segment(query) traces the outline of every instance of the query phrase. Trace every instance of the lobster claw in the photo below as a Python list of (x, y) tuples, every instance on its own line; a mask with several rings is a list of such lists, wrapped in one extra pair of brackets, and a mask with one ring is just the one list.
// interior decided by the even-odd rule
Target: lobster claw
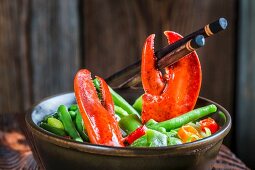
[(114, 116), (114, 106), (112, 98), (108, 87), (106, 83), (102, 78), (98, 77), (96, 78), (99, 80), (101, 88), (102, 99), (100, 100), (97, 94), (97, 92), (92, 81), (90, 71), (85, 69), (81, 69), (76, 75), (74, 81), (74, 89), (77, 102), (82, 117), (87, 130), (90, 141), (95, 144), (99, 144), (111, 146), (124, 146), (120, 129), (119, 130), (118, 124)]
[[(193, 109), (195, 105), (200, 91), (201, 83), (202, 76), (200, 63), (196, 52), (193, 52), (172, 65), (165, 68), (165, 73), (163, 77), (162, 74), (156, 67), (156, 62), (157, 60), (154, 54), (154, 41), (155, 35), (151, 34), (147, 39), (144, 46), (142, 54), (142, 62), (141, 71), (142, 83), (145, 93), (142, 98), (143, 99), (142, 114), (142, 119), (143, 123), (147, 122), (150, 118), (160, 122), (177, 116), (187, 112)], [(174, 42), (182, 38), (182, 36), (174, 32), (168, 31), (164, 31), (166, 36), (169, 44)]]

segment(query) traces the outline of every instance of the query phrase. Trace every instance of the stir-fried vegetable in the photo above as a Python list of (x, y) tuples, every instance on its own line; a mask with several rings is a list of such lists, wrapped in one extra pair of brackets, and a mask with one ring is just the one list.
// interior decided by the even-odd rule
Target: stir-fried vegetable
[(138, 117), (138, 116), (134, 114), (131, 114), (122, 118), (121, 119), (119, 122), (119, 124), (120, 128), (126, 132), (128, 134), (132, 133), (134, 131), (142, 125), (141, 121)]
[(53, 117), (49, 117), (47, 120), (48, 125), (49, 125), (56, 128), (64, 130), (64, 126), (63, 126), (62, 122), (57, 119)]
[(53, 127), (46, 123), (42, 122), (40, 123), (40, 127), (41, 127), (46, 130), (53, 133), (54, 134), (61, 136), (66, 136), (67, 135), (65, 131), (64, 130)]
[[(203, 119), (195, 123), (191, 123), (217, 110), (216, 105), (209, 105), (204, 107), (196, 109), (192, 111), (172, 119), (168, 120), (164, 122), (157, 122), (152, 119), (148, 121), (145, 125), (142, 125), (140, 118), (133, 114), (127, 114), (125, 110), (119, 106), (115, 106), (115, 114), (119, 114), (121, 118), (119, 122), (119, 126), (129, 135), (124, 138), (124, 143), (133, 147), (154, 147), (174, 145), (195, 141), (209, 136), (217, 130), (219, 129), (218, 124), (211, 118)], [(66, 122), (66, 120), (63, 120), (63, 116), (60, 114), (58, 119), (53, 117), (52, 115), (45, 117), (44, 121), (39, 125), (43, 128), (57, 135), (62, 136), (70, 135), (72, 139), (76, 139), (76, 141), (81, 141), (80, 137), (85, 141), (90, 141), (86, 133), (86, 128), (78, 108), (75, 109), (76, 115), (73, 121), (75, 128), (71, 124), (71, 116), (69, 115), (67, 119), (69, 123), (62, 123), (62, 121)], [(71, 109), (61, 105), (58, 110), (58, 113), (63, 112), (66, 114), (70, 112)]]
[(114, 105), (115, 114), (116, 114), (121, 118), (122, 118), (129, 115), (127, 112), (128, 111), (126, 111), (122, 108), (118, 106)]
[(135, 103), (133, 104), (133, 108), (135, 108), (140, 114), (142, 111), (142, 94), (140, 97), (136, 99)]
[(84, 141), (89, 141), (89, 139), (85, 131), (86, 131), (83, 120), (82, 121), (82, 117), (79, 111), (77, 109), (76, 114), (75, 123), (77, 130), (79, 133), (81, 137)]
[(197, 141), (195, 140), (201, 139), (201, 136), (197, 130), (193, 127), (189, 125), (184, 125), (186, 126), (182, 126), (178, 131), (178, 135), (181, 140), (185, 143), (188, 142)]
[(210, 118), (209, 118), (202, 120), (199, 122), (201, 126), (201, 129), (206, 132), (207, 128), (209, 129), (212, 134), (216, 132), (217, 132), (217, 131), (219, 128), (217, 124), (214, 119)]
[(66, 107), (67, 106), (61, 105), (60, 105), (58, 109), (59, 118), (62, 122), (64, 126), (65, 130), (69, 135), (70, 136), (76, 141), (83, 142), (83, 141), (80, 136), (75, 127), (74, 123), (73, 123), (70, 115)]
[(146, 126), (142, 125), (144, 126), (141, 126), (139, 127), (125, 138), (125, 143), (130, 145), (131, 144), (136, 140), (144, 135), (145, 135), (147, 129)]

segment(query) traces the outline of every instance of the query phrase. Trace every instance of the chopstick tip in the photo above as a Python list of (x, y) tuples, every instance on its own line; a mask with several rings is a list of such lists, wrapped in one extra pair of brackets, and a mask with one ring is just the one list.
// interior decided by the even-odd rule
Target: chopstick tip
[(222, 29), (225, 30), (227, 28), (228, 24), (227, 20), (224, 18), (220, 18), (219, 20), (219, 24)]

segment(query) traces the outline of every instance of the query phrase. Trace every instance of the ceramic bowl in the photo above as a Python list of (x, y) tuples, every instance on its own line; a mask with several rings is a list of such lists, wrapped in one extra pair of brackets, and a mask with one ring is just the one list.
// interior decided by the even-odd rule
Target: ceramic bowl
[[(200, 107), (210, 104), (215, 104), (218, 109), (215, 114), (211, 115), (221, 127), (220, 130), (211, 136), (194, 142), (178, 145), (164, 147), (142, 148), (122, 147), (124, 148), (98, 145), (87, 143), (81, 143), (57, 136), (37, 126), (44, 116), (51, 114), (56, 111), (59, 105), (63, 104), (68, 106), (76, 102), (74, 93), (66, 93), (50, 97), (42, 101), (33, 108), (31, 112), (27, 113), (26, 118), (27, 129), (30, 133), (30, 141), (32, 144), (34, 155), (36, 156), (38, 163), (46, 169), (66, 169), (70, 170), (79, 169), (97, 169), (103, 170), (107, 169), (114, 170), (135, 170), (178, 169), (184, 170), (185, 169), (200, 169), (204, 170), (212, 168), (223, 140), (230, 130), (231, 126), (231, 118), (227, 110), (218, 104), (212, 101), (202, 97), (199, 97), (196, 107)], [(118, 92), (130, 102), (133, 102), (142, 92), (138, 90), (126, 89), (128, 90), (118, 90)], [(220, 110), (224, 114), (218, 114)]]

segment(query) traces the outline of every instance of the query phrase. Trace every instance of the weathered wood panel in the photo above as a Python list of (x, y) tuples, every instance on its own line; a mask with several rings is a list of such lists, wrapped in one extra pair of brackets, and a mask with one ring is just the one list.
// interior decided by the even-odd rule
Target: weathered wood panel
[(255, 42), (255, 21), (254, 23), (255, 15), (255, 1), (251, 0), (244, 1), (240, 1), (239, 10), (240, 12), (238, 28), (239, 28), (238, 41), (238, 77), (236, 105), (237, 112), (236, 119), (236, 124), (235, 124), (237, 132), (236, 134), (237, 148), (237, 152), (240, 157), (251, 167), (255, 168), (255, 156), (254, 158), (255, 149), (254, 145), (255, 141), (254, 128), (255, 130), (255, 89), (255, 50), (254, 46)]
[(30, 89), (28, 73), (29, 69), (28, 63), (27, 52), (28, 48), (27, 44), (26, 29), (27, 20), (28, 0), (14, 0), (10, 1), (0, 1), (0, 80), (0, 110), (3, 112), (17, 112), (28, 108), (31, 104), (31, 100), (29, 90)]
[(80, 65), (80, 42), (79, 23), (78, 0), (37, 0), (31, 0), (30, 37), (30, 47), (32, 79), (33, 101), (36, 102), (44, 97), (55, 94), (67, 91), (73, 91), (73, 78)]
[[(89, 0), (85, 0), (84, 7), (84, 15), (83, 19), (84, 25), (84, 34), (85, 62), (86, 68), (90, 69), (93, 73), (105, 77), (110, 75), (114, 72), (129, 64), (133, 63), (139, 57), (140, 47), (142, 47), (142, 42), (138, 42), (136, 37), (138, 30), (134, 31), (134, 28), (137, 28), (137, 23), (133, 21), (134, 14), (131, 10), (133, 3), (128, 1), (111, 1)], [(140, 34), (143, 34), (143, 38), (147, 34), (142, 31)]]

